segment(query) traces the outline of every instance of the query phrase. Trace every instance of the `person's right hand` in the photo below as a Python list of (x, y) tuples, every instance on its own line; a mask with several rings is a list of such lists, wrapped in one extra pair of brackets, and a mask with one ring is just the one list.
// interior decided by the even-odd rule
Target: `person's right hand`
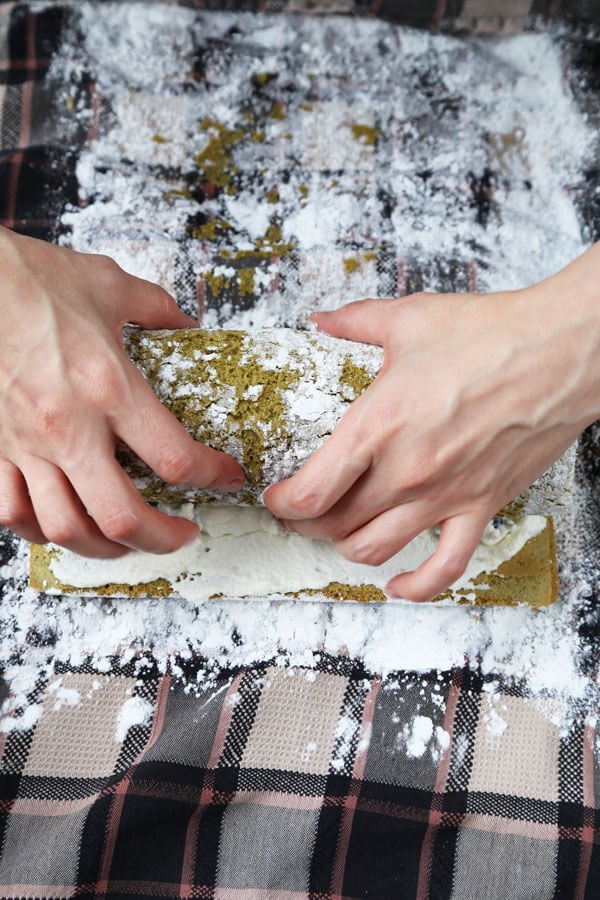
[(3, 275), (0, 291), (0, 522), (33, 543), (53, 542), (90, 557), (113, 558), (134, 549), (163, 554), (173, 551), (197, 537), (198, 526), (183, 518), (169, 516), (146, 504), (115, 458), (115, 445), (122, 440), (167, 482), (237, 491), (244, 482), (244, 472), (234, 458), (197, 443), (164, 407), (122, 349), (121, 330), (127, 322), (150, 328), (178, 328), (196, 325), (162, 288), (127, 274), (109, 258), (69, 250), (0, 229), (0, 253)]

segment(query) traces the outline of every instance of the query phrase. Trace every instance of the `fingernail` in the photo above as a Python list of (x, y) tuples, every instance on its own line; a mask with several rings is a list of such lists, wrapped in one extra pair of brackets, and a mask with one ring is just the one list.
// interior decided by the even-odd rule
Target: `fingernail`
[(298, 531), (296, 524), (294, 520), (287, 520), (277, 519), (279, 524), (287, 533), (302, 536), (301, 532)]
[(239, 490), (244, 486), (245, 482), (245, 478), (238, 476), (228, 483), (226, 484), (224, 489), (230, 491), (235, 492)]
[(318, 329), (321, 324), (325, 322), (327, 318), (331, 316), (332, 311), (323, 310), (310, 314), (309, 319)]
[(390, 599), (402, 599), (402, 595), (395, 588), (388, 585), (385, 589), (385, 591)]
[(195, 533), (187, 537), (183, 545), (183, 546), (187, 546), (192, 544), (196, 542), (200, 536), (201, 530), (197, 525)]

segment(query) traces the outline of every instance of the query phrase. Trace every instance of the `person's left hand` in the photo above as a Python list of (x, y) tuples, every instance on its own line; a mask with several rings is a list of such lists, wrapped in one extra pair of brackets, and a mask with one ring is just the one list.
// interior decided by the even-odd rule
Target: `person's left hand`
[(263, 502), (289, 529), (307, 537), (331, 539), (340, 553), (352, 561), (376, 565), (383, 563), (425, 529), (440, 524), (441, 534), (437, 551), (414, 572), (400, 574), (387, 585), (389, 595), (424, 601), (440, 593), (462, 575), (488, 521), (561, 455), (600, 408), (596, 364), (582, 365), (579, 360), (597, 358), (597, 302), (573, 312), (563, 294), (585, 276), (588, 297), (592, 293), (587, 275), (591, 260), (584, 258), (553, 278), (525, 290), (486, 295), (415, 295), (399, 300), (365, 300), (315, 317), (319, 328), (334, 336), (384, 346), (385, 360), (379, 376), (350, 408), (332, 435), (294, 477), (266, 489)]

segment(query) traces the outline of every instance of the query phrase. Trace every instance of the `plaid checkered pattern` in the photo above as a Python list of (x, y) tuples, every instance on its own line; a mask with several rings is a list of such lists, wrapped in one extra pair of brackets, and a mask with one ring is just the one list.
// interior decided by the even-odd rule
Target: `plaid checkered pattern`
[[(336, 898), (390, 897), (505, 898), (596, 897), (600, 874), (595, 786), (599, 776), (594, 729), (581, 725), (564, 735), (552, 721), (547, 701), (529, 699), (513, 684), (487, 693), (485, 680), (468, 670), (429, 676), (404, 674), (401, 683), (371, 679), (355, 663), (324, 657), (314, 669), (263, 664), (252, 670), (223, 673), (212, 686), (192, 691), (170, 675), (157, 676), (151, 665), (136, 677), (116, 661), (112, 673), (60, 668), (35, 694), (44, 711), (35, 728), (9, 733), (4, 742), (0, 772), (1, 820), (0, 890), (3, 898), (93, 896), (97, 897)], [(119, 735), (119, 710), (124, 702), (145, 704), (145, 721)], [(427, 723), (423, 747), (414, 747), (418, 722)], [(489, 729), (495, 715), (505, 724), (502, 730)], [(77, 706), (64, 701), (76, 691)]]
[[(191, 8), (225, 11), (242, 11), (266, 13), (297, 13), (323, 15), (332, 14), (380, 17), (397, 23), (439, 30), (484, 33), (514, 32), (557, 17), (581, 24), (597, 22), (600, 11), (600, 4), (595, 0), (420, 0), (312, 0), (164, 0)], [(27, 0), (0, 0), (0, 6), (27, 5)]]
[[(77, 203), (77, 188), (73, 173), (76, 147), (84, 141), (85, 135), (70, 134), (68, 142), (64, 142), (64, 120), (52, 106), (44, 85), (44, 78), (64, 20), (67, 4), (55, 4), (35, 11), (23, 0), (0, 0), (0, 223), (36, 236), (55, 237), (58, 218), (65, 200)], [(519, 31), (558, 15), (576, 22), (597, 22), (600, 17), (600, 4), (591, 0), (470, 0), (428, 0), (422, 3), (411, 0), (216, 0), (181, 0), (181, 5), (212, 9), (250, 10), (260, 12), (292, 12), (378, 16), (392, 21), (446, 31), (503, 32)], [(58, 120), (63, 128), (60, 138), (52, 125)], [(55, 164), (57, 157), (62, 161), (59, 173)]]
[[(34, 13), (26, 4), (1, 3), (0, 8), (0, 224), (36, 236), (48, 238), (56, 233), (57, 223), (66, 200), (76, 202), (77, 192), (73, 171), (75, 160), (74, 147), (58, 139), (53, 123), (52, 101), (45, 78), (61, 32), (64, 10), (60, 8), (47, 8)], [(59, 168), (55, 163), (59, 157), (62, 162)]]
[[(524, 684), (489, 682), (470, 667), (444, 673), (399, 673), (381, 681), (349, 659), (319, 656), (313, 669), (265, 661), (252, 668), (214, 674), (201, 659), (181, 659), (175, 673), (162, 674), (151, 657), (142, 668), (116, 657), (111, 671), (54, 663), (51, 676), (38, 679), (27, 701), (40, 715), (28, 720), (15, 709), (16, 728), (0, 732), (0, 896), (9, 900), (148, 897), (230, 900), (357, 900), (361, 898), (430, 898), (434, 900), (545, 900), (551, 898), (595, 900), (600, 892), (600, 755), (593, 717), (578, 716), (569, 731), (558, 726), (563, 711), (551, 700), (531, 699)], [(47, 67), (74, 12), (66, 6), (1, 3), (0, 8), (0, 222), (34, 235), (56, 236), (63, 208), (78, 201), (73, 163), (90, 134), (58, 110)], [(331, 168), (348, 181), (348, 201), (364, 206), (364, 233), (338, 236), (338, 254), (365, 254), (360, 276), (384, 294), (428, 286), (464, 290), (476, 280), (476, 265), (471, 257), (398, 258), (384, 240), (396, 199), (376, 173), (386, 162), (367, 144), (332, 146), (322, 140), (323, 122), (331, 122), (328, 89), (301, 100), (283, 92), (279, 81), (256, 85), (255, 105), (267, 114), (279, 100), (294, 115), (294, 102), (305, 102), (301, 167), (290, 167), (297, 146), (279, 164), (277, 151), (266, 161), (278, 175), (268, 187), (276, 190), (288, 179), (309, 190)], [(166, 240), (159, 222), (141, 228), (114, 222), (95, 241), (116, 255), (124, 239), (143, 256), (149, 241), (164, 248), (153, 276), (175, 291), (193, 308), (197, 296), (218, 315), (222, 304), (250, 308), (255, 299), (232, 287), (224, 298), (196, 284), (189, 232)], [(557, 12), (528, 2), (378, 3), (372, 8), (338, 0), (312, 7), (314, 11), (373, 13), (456, 29), (523, 28), (533, 14)], [(571, 66), (580, 73), (578, 96), (590, 116), (599, 115), (598, 44), (589, 36), (570, 45)], [(154, 143), (151, 157), (135, 161), (148, 187), (181, 184), (177, 146)], [(582, 664), (593, 685), (599, 677), (598, 584), (587, 582), (588, 601), (578, 627), (589, 651)], [(432, 65), (432, 80), (416, 97), (421, 115), (443, 122), (460, 114), (462, 99), (445, 92)], [(469, 209), (482, 224), (493, 213), (497, 174), (485, 169), (471, 174)], [(598, 236), (597, 173), (593, 166), (573, 189), (589, 234)], [(142, 124), (153, 113), (150, 94), (124, 95), (111, 111), (122, 123), (124, 148), (127, 123)], [(591, 494), (600, 475), (599, 435), (592, 428), (582, 443), (580, 478)], [(299, 276), (318, 291), (319, 253), (280, 261), (279, 281)], [(106, 102), (90, 72), (74, 85), (74, 98), (101, 114)], [(199, 78), (226, 77), (226, 63), (212, 52), (196, 56)], [(598, 552), (600, 523), (593, 514), (584, 524), (580, 557)], [(213, 268), (228, 246), (225, 238), (200, 250)], [(52, 634), (30, 631), (27, 645), (51, 649)], [(0, 562), (12, 558), (15, 541), (0, 531)], [(434, 174), (423, 168), (421, 179), (432, 200), (436, 195)], [(594, 16), (593, 4), (571, 4), (579, 18)], [(282, 307), (279, 318), (293, 322), (298, 313)], [(595, 699), (590, 696), (581, 711), (594, 713)], [(375, 194), (379, 205), (371, 215), (367, 200)], [(184, 95), (174, 98), (186, 120)], [(377, 153), (392, 153), (393, 145), (382, 143)], [(189, 217), (187, 231), (204, 223)], [(292, 0), (286, 10), (308, 9)], [(266, 266), (261, 255), (251, 265)]]
[[(92, 64), (73, 78), (71, 104), (90, 109), (87, 133), (64, 113), (57, 118), (56, 148), (67, 133), (65, 200), (76, 203), (68, 174), (73, 150), (94, 142), (107, 122), (114, 123), (91, 189), (96, 212), (92, 220), (77, 216), (71, 242), (77, 249), (108, 253), (132, 273), (164, 284), (189, 314), (205, 313), (208, 325), (222, 325), (238, 314), (240, 327), (251, 325), (253, 308), (269, 309), (270, 324), (302, 328), (311, 310), (340, 305), (351, 296), (396, 296), (424, 289), (446, 291), (493, 288), (487, 274), (498, 248), (484, 231), (501, 207), (537, 203), (541, 226), (560, 247), (565, 264), (577, 250), (545, 220), (544, 183), (538, 182), (532, 192), (528, 162), (522, 153), (519, 126), (510, 134), (487, 134), (485, 111), (471, 107), (467, 90), (448, 80), (448, 48), (431, 41), (422, 47), (429, 59), (429, 69), (400, 50), (393, 27), (373, 20), (357, 64), (363, 75), (353, 78), (342, 48), (336, 57), (333, 26), (315, 17), (292, 18), (299, 40), (291, 40), (283, 28), (275, 53), (276, 71), (269, 71), (274, 57), (253, 40), (251, 21), (231, 15), (230, 28), (212, 34), (206, 12), (201, 12), (200, 26), (187, 34), (181, 70), (172, 72), (164, 86), (169, 104), (147, 74), (136, 75), (137, 56), (118, 93), (108, 89)], [(247, 225), (232, 206), (232, 198), (252, 198), (275, 235), (283, 221), (299, 221), (304, 237), (277, 238), (270, 252), (257, 245)], [(452, 221), (467, 209), (466, 218), (480, 226), (481, 240), (425, 247), (420, 239), (425, 214)], [(208, 141), (230, 140), (228, 169), (220, 173), (191, 167), (189, 144), (200, 129)], [(307, 64), (304, 46), (331, 55), (333, 70), (318, 81), (298, 82), (293, 74)], [(347, 212), (343, 228), (333, 210), (329, 233), (323, 239), (328, 210), (314, 201), (330, 189)], [(114, 213), (114, 172), (123, 172), (124, 185), (136, 185), (125, 214)], [(235, 124), (224, 136), (215, 111), (226, 102), (235, 117)], [(264, 59), (265, 69), (249, 80), (243, 61)], [(50, 183), (58, 171), (55, 156), (36, 176)], [(510, 92), (519, 72), (511, 70), (494, 90)], [(35, 203), (27, 179), (21, 179), (23, 202)], [(461, 170), (454, 172), (450, 161), (461, 140)], [(470, 155), (477, 134), (484, 145), (484, 157)], [(191, 81), (202, 88), (202, 111), (196, 94), (188, 89)], [(63, 10), (63, 16), (76, 28), (76, 13)], [(403, 85), (401, 106), (395, 101), (397, 84)], [(152, 216), (148, 216), (147, 197), (155, 198)], [(568, 184), (564, 189), (575, 195), (581, 186)], [(491, 115), (498, 101), (494, 94), (489, 101)], [(174, 205), (182, 210), (174, 227)], [(100, 222), (98, 211), (104, 206), (108, 213)], [(237, 253), (240, 243), (254, 248)], [(231, 97), (224, 85), (236, 85)], [(273, 134), (274, 120), (284, 124)], [(348, 122), (360, 129), (352, 135)], [(115, 26), (112, 40), (121, 40)]]

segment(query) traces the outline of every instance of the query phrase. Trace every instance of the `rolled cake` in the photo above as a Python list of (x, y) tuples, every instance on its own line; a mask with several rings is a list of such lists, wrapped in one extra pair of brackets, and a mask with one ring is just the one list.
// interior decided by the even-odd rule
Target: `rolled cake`
[[(327, 541), (313, 541), (283, 532), (270, 513), (259, 505), (260, 493), (271, 483), (290, 477), (330, 435), (348, 408), (377, 375), (383, 360), (382, 348), (334, 339), (325, 335), (282, 329), (265, 329), (252, 333), (216, 330), (144, 331), (129, 329), (125, 337), (126, 350), (160, 398), (197, 440), (235, 456), (247, 474), (247, 485), (236, 495), (165, 483), (125, 447), (119, 450), (121, 462), (147, 500), (168, 510), (181, 512), (198, 520), (203, 532), (196, 543), (168, 556), (134, 554), (111, 561), (85, 560), (57, 547), (31, 547), (31, 585), (46, 591), (144, 596), (178, 594), (200, 602), (215, 597), (288, 596), (325, 600), (384, 601), (384, 586), (393, 575), (416, 567), (436, 549), (435, 530), (425, 532), (383, 566), (372, 567), (344, 561)], [(546, 605), (556, 600), (558, 585), (553, 522), (547, 515), (569, 493), (572, 465), (567, 455), (490, 525), (465, 575), (442, 596), (461, 602)]]
[[(126, 448), (119, 448), (119, 459), (147, 500), (175, 506), (185, 502), (256, 505), (263, 490), (269, 485), (292, 476), (332, 432), (348, 408), (378, 374), (384, 355), (380, 347), (342, 340), (312, 332), (267, 328), (253, 332), (214, 330), (147, 331), (128, 329), (125, 338), (126, 350), (159, 397), (197, 440), (229, 453), (244, 467), (248, 482), (238, 494), (204, 491), (197, 488), (167, 485)], [(551, 514), (569, 499), (575, 454), (571, 448), (516, 503), (522, 511), (537, 514)]]
[(123, 465), (147, 500), (171, 505), (186, 502), (256, 505), (263, 490), (271, 483), (290, 477), (328, 437), (352, 402), (376, 376), (384, 359), (380, 348), (338, 340), (317, 334), (286, 329), (263, 329), (253, 333), (217, 330), (145, 331), (129, 330), (125, 336), (126, 350), (159, 397), (197, 440), (230, 454), (243, 466), (247, 479), (244, 490), (234, 495), (165, 484), (125, 447), (118, 454)]

